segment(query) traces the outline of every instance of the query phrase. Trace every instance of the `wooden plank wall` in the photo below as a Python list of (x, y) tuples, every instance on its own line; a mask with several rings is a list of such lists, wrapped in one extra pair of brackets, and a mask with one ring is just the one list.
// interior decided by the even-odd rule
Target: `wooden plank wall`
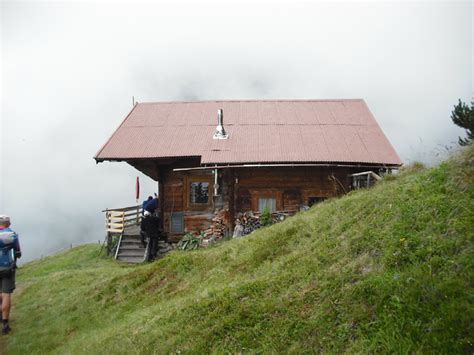
[[(197, 177), (202, 176), (206, 178), (213, 177), (212, 170), (179, 172), (173, 172), (172, 169), (168, 169), (163, 172), (163, 194), (164, 198), (163, 205), (163, 227), (166, 232), (170, 233), (170, 221), (172, 212), (184, 212), (184, 233), (203, 230), (208, 228), (214, 215), (214, 207), (212, 201), (212, 192), (210, 195), (211, 200), (208, 206), (204, 206), (200, 208), (196, 208), (188, 207), (185, 198), (189, 198), (187, 194), (186, 184), (189, 177)], [(213, 190), (213, 184), (209, 184), (209, 190)], [(169, 234), (171, 240), (176, 239), (172, 234)], [(180, 238), (182, 234), (174, 236)]]
[[(234, 187), (236, 191), (235, 211), (247, 211), (252, 209), (252, 195), (260, 193), (263, 194), (272, 190), (279, 190), (283, 195), (283, 209), (297, 211), (301, 204), (308, 204), (308, 197), (321, 197), (326, 198), (336, 196), (349, 190), (348, 169), (333, 169), (314, 167), (285, 167), (281, 168), (263, 168), (241, 169), (234, 172), (237, 182)], [(331, 178), (333, 174), (337, 181)]]
[[(349, 189), (349, 181), (348, 174), (352, 173), (349, 169), (343, 168), (334, 169), (315, 167), (283, 167), (281, 168), (257, 168), (223, 169), (219, 170), (220, 191), (223, 197), (224, 207), (230, 211), (231, 221), (234, 221), (235, 217), (238, 212), (250, 211), (256, 205), (252, 206), (252, 195), (276, 192), (282, 196), (283, 210), (297, 211), (302, 204), (308, 204), (308, 197), (330, 197), (342, 194)], [(184, 212), (184, 222), (185, 232), (205, 230), (209, 227), (214, 214), (214, 207), (212, 202), (207, 206), (198, 210), (186, 206), (186, 184), (188, 178), (203, 176), (208, 178), (213, 176), (213, 170), (202, 170), (175, 172), (170, 168), (161, 168), (161, 174), (163, 193), (163, 224), (165, 231), (169, 232), (171, 212)], [(171, 239), (179, 239), (181, 235), (170, 235)], [(208, 189), (213, 190), (212, 182)], [(337, 182), (329, 176), (333, 176), (338, 180)]]

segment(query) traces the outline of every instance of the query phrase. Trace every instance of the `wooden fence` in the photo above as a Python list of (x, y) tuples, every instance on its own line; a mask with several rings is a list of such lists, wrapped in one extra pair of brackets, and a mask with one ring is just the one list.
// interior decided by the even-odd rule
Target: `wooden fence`
[(106, 219), (106, 232), (114, 234), (120, 234), (124, 231), (125, 227), (131, 225), (135, 224), (139, 224), (141, 220), (141, 215), (142, 209), (140, 205), (136, 205), (138, 206), (133, 206), (121, 208), (109, 209), (104, 210)]
[(133, 206), (121, 208), (116, 208), (103, 210), (102, 212), (105, 212), (106, 226), (106, 236), (107, 252), (110, 253), (113, 248), (113, 237), (115, 236), (119, 237), (118, 243), (120, 243), (121, 238), (124, 231), (126, 227), (140, 224), (142, 213), (142, 208), (141, 204), (136, 206)]

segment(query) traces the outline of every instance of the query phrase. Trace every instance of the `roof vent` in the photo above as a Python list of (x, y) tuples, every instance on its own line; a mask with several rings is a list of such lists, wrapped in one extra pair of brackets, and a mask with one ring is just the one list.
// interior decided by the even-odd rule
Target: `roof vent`
[(213, 139), (228, 139), (228, 134), (226, 134), (226, 133), (223, 126), (223, 111), (224, 110), (220, 109), (218, 111), (218, 124), (216, 128), (216, 130), (214, 134)]

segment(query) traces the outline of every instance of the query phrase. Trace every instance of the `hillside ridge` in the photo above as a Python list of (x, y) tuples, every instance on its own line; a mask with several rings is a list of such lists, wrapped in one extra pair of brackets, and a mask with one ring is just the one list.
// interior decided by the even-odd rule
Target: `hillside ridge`
[(136, 266), (122, 265), (103, 257), (97, 258), (98, 245), (80, 246), (64, 253), (29, 263), (19, 269), (12, 321), (13, 332), (8, 338), (9, 353), (166, 353), (177, 352), (218, 353), (385, 352), (473, 352), (473, 278), (474, 274), (473, 235), (474, 187), (474, 150), (472, 145), (431, 170), (415, 165), (405, 169), (397, 176), (390, 176), (370, 190), (354, 191), (343, 197), (326, 201), (279, 224), (258, 230), (248, 237), (221, 243), (213, 247), (190, 252), (175, 251), (154, 263)]

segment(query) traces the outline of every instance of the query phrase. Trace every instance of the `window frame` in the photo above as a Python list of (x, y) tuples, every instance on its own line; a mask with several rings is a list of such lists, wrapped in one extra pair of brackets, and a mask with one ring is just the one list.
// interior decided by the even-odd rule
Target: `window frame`
[[(213, 203), (213, 177), (208, 176), (204, 175), (197, 176), (190, 176), (186, 177), (185, 181), (184, 196), (185, 205), (187, 209), (194, 210), (204, 210), (212, 207)], [(202, 182), (208, 183), (208, 202), (204, 204), (205, 203), (192, 203), (190, 197), (191, 188), (190, 187), (191, 183), (195, 183)]]

